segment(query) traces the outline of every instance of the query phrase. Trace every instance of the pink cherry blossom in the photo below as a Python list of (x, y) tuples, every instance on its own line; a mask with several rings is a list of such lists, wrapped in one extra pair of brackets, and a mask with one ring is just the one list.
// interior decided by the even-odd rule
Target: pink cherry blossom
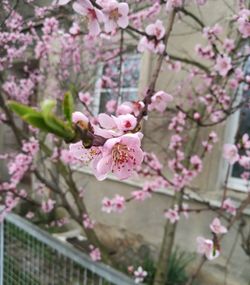
[(107, 111), (110, 113), (114, 113), (116, 109), (117, 105), (117, 101), (113, 99), (111, 100), (110, 100), (106, 103), (106, 107), (105, 105)]
[(231, 58), (225, 55), (221, 56), (220, 54), (216, 59), (216, 61), (215, 70), (223, 77), (224, 77), (228, 74), (229, 70), (231, 70), (232, 69)]
[(247, 133), (243, 135), (242, 138), (242, 145), (245, 149), (249, 149), (250, 147), (250, 143), (249, 136)]
[(102, 204), (102, 211), (107, 213), (111, 213), (113, 210), (113, 201), (110, 199), (106, 197), (104, 199), (103, 197)]
[(151, 197), (151, 193), (149, 191), (141, 190), (137, 190), (139, 191), (134, 191), (132, 192), (132, 196), (135, 200), (139, 201), (143, 201), (146, 200), (146, 199)]
[(223, 43), (223, 47), (229, 54), (235, 47), (235, 43), (233, 39), (226, 38)]
[(159, 91), (153, 95), (151, 99), (151, 103), (148, 107), (149, 111), (156, 110), (162, 113), (164, 112), (169, 102), (171, 102), (173, 100), (173, 96), (163, 91)]
[(222, 207), (224, 210), (232, 215), (236, 215), (236, 207), (233, 201), (229, 198), (227, 198), (227, 199), (223, 201)]
[(148, 274), (140, 265), (134, 272), (135, 282), (136, 284), (141, 283), (143, 282), (145, 278)]
[(169, 11), (175, 8), (181, 7), (183, 4), (183, 0), (168, 0), (166, 4), (166, 10)]
[(203, 237), (197, 237), (197, 250), (199, 254), (205, 255), (208, 260), (212, 260), (218, 257), (220, 254), (219, 250), (216, 249), (214, 244), (212, 240), (208, 239), (206, 239)]
[(201, 172), (202, 170), (202, 162), (199, 156), (197, 155), (193, 155), (190, 159), (190, 163), (192, 164), (194, 168), (197, 172)]
[(101, 151), (99, 147), (92, 147), (88, 149), (86, 149), (83, 145), (81, 141), (78, 142), (73, 144), (71, 144), (69, 145), (69, 149), (70, 153), (74, 158), (87, 164), (88, 163), (92, 161), (96, 158), (101, 154)]
[(168, 209), (164, 214), (165, 218), (166, 218), (173, 224), (177, 222), (180, 218), (178, 211), (178, 209), (174, 208), (176, 209)]
[(89, 216), (86, 214), (84, 214), (83, 217), (83, 222), (84, 228), (89, 229), (93, 229), (95, 224), (95, 221), (91, 220)]
[(54, 206), (56, 203), (57, 202), (49, 198), (47, 201), (43, 201), (41, 206), (42, 210), (44, 213), (48, 213), (52, 211), (54, 208)]
[(137, 132), (136, 134), (126, 134), (121, 136), (117, 138), (112, 138), (107, 140), (104, 145), (102, 149), (102, 155), (95, 164), (93, 169), (97, 179), (102, 180), (106, 178), (109, 172), (113, 173), (120, 179), (125, 179), (129, 177), (133, 174), (133, 171), (136, 167), (141, 165), (143, 158), (143, 152), (140, 147), (141, 145), (141, 140)]
[(149, 24), (146, 28), (146, 32), (149, 36), (153, 36), (158, 40), (162, 40), (163, 36), (164, 38), (165, 33), (165, 29), (162, 21), (161, 20), (157, 20), (155, 23), (151, 24)]
[(237, 22), (239, 27), (238, 28), (240, 32), (241, 33), (243, 38), (247, 38), (250, 37), (250, 19), (249, 21), (250, 14), (250, 10), (246, 9), (241, 9), (239, 13)]
[(229, 163), (229, 164), (233, 164), (239, 160), (239, 156), (237, 147), (233, 144), (225, 144), (223, 149), (223, 153), (224, 157)]
[(132, 130), (136, 127), (137, 123), (137, 119), (132, 115), (131, 114), (127, 114), (125, 115), (121, 115), (117, 117), (113, 117), (118, 129), (122, 131), (127, 131)]
[(109, 0), (103, 4), (103, 2), (99, 4), (101, 4), (103, 8), (102, 10), (104, 14), (104, 23), (105, 31), (108, 33), (112, 32), (118, 27), (124, 29), (128, 26), (129, 22), (128, 14), (129, 12), (129, 7), (127, 3), (123, 2), (120, 3), (115, 0)]
[(124, 211), (125, 209), (125, 202), (126, 202), (124, 197), (119, 195), (115, 195), (115, 196), (112, 200), (112, 210), (115, 212), (120, 213)]
[(99, 248), (96, 248), (92, 245), (89, 246), (91, 251), (89, 255), (91, 256), (89, 257), (93, 260), (92, 261), (96, 262), (101, 260), (101, 252)]
[(242, 156), (241, 156), (239, 160), (239, 164), (246, 170), (250, 170), (250, 157), (244, 155)]
[(122, 115), (130, 114), (133, 113), (133, 109), (132, 104), (131, 102), (125, 102), (123, 103), (117, 107), (116, 114), (117, 116)]
[(93, 100), (93, 98), (91, 98), (91, 96), (89, 92), (84, 92), (86, 93), (81, 92), (80, 91), (78, 95), (80, 100), (80, 101), (87, 105), (88, 106), (90, 105)]
[(103, 20), (104, 16), (101, 10), (95, 8), (89, 0), (79, 0), (75, 2), (74, 1), (73, 8), (74, 10), (81, 15), (86, 16), (88, 20), (88, 25), (89, 31), (91, 35), (96, 36), (100, 33), (101, 29), (100, 28), (100, 24)]
[(218, 234), (223, 234), (227, 233), (227, 228), (223, 226), (218, 218), (214, 218), (214, 219), (210, 225), (210, 228), (213, 233)]
[(87, 116), (82, 113), (78, 111), (74, 112), (72, 114), (72, 119), (73, 123), (81, 123), (79, 124), (84, 125), (86, 126), (89, 122), (89, 120)]
[(155, 23), (151, 24), (149, 24), (146, 28), (146, 33), (150, 36), (155, 38), (151, 39), (145, 36), (140, 39), (138, 46), (138, 50), (139, 52), (143, 52), (146, 50), (148, 50), (154, 53), (163, 53), (165, 49), (165, 46), (162, 40), (165, 34), (165, 29), (161, 20), (157, 20)]

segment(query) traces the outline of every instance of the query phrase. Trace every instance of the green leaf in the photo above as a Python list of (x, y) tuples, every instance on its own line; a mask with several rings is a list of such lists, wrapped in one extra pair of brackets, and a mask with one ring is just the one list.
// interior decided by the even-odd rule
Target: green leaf
[(52, 112), (56, 104), (57, 103), (53, 100), (45, 100), (42, 105), (42, 114), (45, 122), (47, 126), (48, 126), (52, 129), (53, 133), (54, 133), (63, 138), (67, 140), (70, 140), (74, 138), (75, 134), (75, 132), (72, 126), (65, 123), (60, 119), (55, 116)]
[(38, 113), (37, 111), (30, 107), (14, 101), (9, 101), (8, 100), (7, 105), (10, 109), (11, 110), (21, 117), (26, 116), (24, 115)]
[(28, 114), (22, 117), (22, 119), (34, 127), (35, 127), (41, 130), (50, 133), (54, 131), (48, 126), (47, 125), (41, 113), (36, 113), (38, 114)]
[(70, 124), (72, 123), (72, 115), (74, 107), (74, 103), (72, 94), (71, 92), (67, 92), (66, 94), (65, 92), (63, 103), (63, 110), (65, 117)]

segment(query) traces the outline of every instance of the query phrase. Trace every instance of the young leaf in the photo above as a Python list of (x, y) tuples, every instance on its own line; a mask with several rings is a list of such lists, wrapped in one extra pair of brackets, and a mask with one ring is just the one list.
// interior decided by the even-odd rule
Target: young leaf
[(72, 94), (71, 92), (67, 92), (66, 94), (65, 92), (63, 103), (63, 110), (65, 117), (70, 124), (72, 123), (72, 115), (74, 107), (74, 103)]
[(11, 110), (21, 117), (22, 117), (28, 114), (33, 114), (38, 113), (37, 111), (30, 107), (14, 101), (8, 101), (7, 105), (10, 109)]

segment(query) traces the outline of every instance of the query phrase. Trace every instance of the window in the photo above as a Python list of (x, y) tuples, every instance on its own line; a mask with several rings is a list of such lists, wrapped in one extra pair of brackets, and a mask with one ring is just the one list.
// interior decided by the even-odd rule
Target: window
[(119, 79), (120, 73), (119, 71), (120, 61), (119, 57), (103, 65), (98, 68), (98, 77), (99, 79), (96, 85), (95, 93), (94, 112), (96, 114), (101, 112), (105, 112), (107, 102), (112, 99), (116, 100), (119, 104), (125, 101), (132, 101), (138, 100), (137, 94), (138, 90), (139, 77), (140, 59), (139, 55), (125, 54), (123, 57), (121, 71), (121, 86), (122, 87), (118, 88), (119, 84)]
[[(228, 125), (228, 131), (227, 129), (228, 137), (228, 141), (233, 143), (243, 136), (243, 134), (248, 133), (250, 137), (250, 110), (249, 106), (244, 106), (232, 116)], [(235, 190), (246, 191), (249, 185), (250, 187), (250, 182), (247, 182), (240, 177), (244, 171), (244, 169), (239, 163), (235, 163), (231, 168), (230, 173), (229, 183), (229, 187)], [(250, 90), (245, 89), (246, 84), (242, 84), (239, 91), (240, 93), (239, 100), (243, 99), (250, 96)], [(250, 76), (250, 57), (246, 63), (245, 70), (245, 74)], [(240, 151), (240, 155), (244, 155), (244, 151)]]

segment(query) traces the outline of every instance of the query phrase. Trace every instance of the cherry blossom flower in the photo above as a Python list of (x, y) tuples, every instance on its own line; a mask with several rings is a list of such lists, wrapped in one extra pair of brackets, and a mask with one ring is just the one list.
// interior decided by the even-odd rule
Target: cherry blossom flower
[(238, 29), (240, 33), (241, 33), (243, 38), (247, 38), (250, 37), (250, 19), (249, 21), (250, 14), (250, 10), (246, 9), (244, 9), (240, 10), (238, 17), (239, 16), (237, 21), (239, 26)]
[(78, 96), (81, 102), (82, 102), (88, 106), (90, 105), (93, 100), (93, 98), (91, 98), (91, 96), (89, 92), (84, 92), (86, 93), (80, 92), (79, 92)]
[(226, 38), (223, 43), (223, 47), (229, 54), (235, 47), (235, 43), (233, 39)]
[(236, 207), (233, 201), (229, 198), (227, 198), (227, 199), (223, 201), (222, 207), (224, 210), (232, 215), (236, 215)]
[(162, 21), (160, 20), (156, 20), (156, 22), (148, 25), (146, 28), (146, 32), (149, 36), (153, 36), (158, 40), (162, 40), (165, 34), (165, 29)]
[(249, 170), (250, 168), (250, 157), (244, 155), (240, 157), (239, 162), (239, 163), (244, 169)]
[(143, 282), (145, 278), (148, 274), (140, 265), (134, 272), (135, 280), (135, 282), (136, 284), (141, 283)]
[(197, 172), (201, 172), (202, 170), (202, 162), (199, 156), (198, 155), (194, 155), (190, 158), (190, 162), (193, 166)]
[(135, 200), (139, 201), (143, 201), (146, 200), (146, 199), (151, 197), (151, 193), (149, 191), (141, 190), (137, 190), (139, 191), (134, 191), (132, 192), (132, 196)]
[(89, 229), (93, 229), (95, 224), (95, 221), (91, 220), (89, 216), (86, 214), (84, 214), (83, 217), (83, 222), (84, 228)]
[(223, 226), (218, 218), (214, 218), (214, 219), (210, 225), (210, 228), (213, 233), (218, 234), (223, 234), (227, 233), (227, 228)]
[(101, 260), (101, 252), (99, 248), (96, 248), (92, 245), (89, 246), (89, 247), (91, 251), (89, 255), (91, 256), (89, 257), (93, 260), (92, 261), (96, 262)]
[(132, 115), (131, 114), (127, 114), (125, 115), (121, 115), (117, 117), (113, 117), (118, 129), (122, 131), (127, 131), (132, 130), (136, 127), (137, 123), (137, 119)]
[(156, 110), (162, 113), (164, 112), (169, 102), (171, 102), (173, 100), (173, 96), (163, 91), (159, 91), (153, 95), (151, 99), (151, 103), (148, 107), (149, 111)]
[(113, 173), (120, 179), (125, 179), (129, 177), (133, 174), (133, 171), (136, 167), (141, 165), (143, 158), (143, 152), (140, 147), (141, 143), (141, 140), (138, 133), (134, 134), (126, 134), (121, 136), (117, 138), (112, 138), (107, 140), (103, 146), (102, 151), (102, 155), (95, 164), (93, 168), (94, 173), (98, 180), (102, 180), (106, 178), (109, 172)]
[(92, 147), (88, 149), (86, 149), (83, 145), (81, 141), (78, 142), (73, 144), (70, 144), (69, 146), (69, 150), (71, 155), (76, 159), (84, 163), (89, 163), (99, 156), (101, 153), (101, 151), (99, 147)]
[(223, 149), (223, 153), (224, 157), (229, 163), (230, 164), (232, 165), (233, 164), (239, 160), (239, 156), (237, 147), (233, 144), (225, 144)]
[(74, 112), (72, 114), (72, 122), (76, 124), (80, 124), (81, 127), (82, 125), (85, 129), (87, 125), (88, 125), (89, 121), (88, 117), (82, 113), (78, 111)]
[(225, 77), (228, 73), (230, 69), (231, 71), (232, 66), (231, 62), (231, 58), (225, 55), (221, 56), (222, 55), (219, 55), (216, 60), (215, 70), (223, 77)]
[(129, 7), (127, 3), (123, 2), (120, 3), (115, 0), (110, 0), (108, 1), (103, 3), (103, 1), (99, 1), (100, 5), (104, 8), (102, 10), (104, 14), (104, 27), (106, 32), (109, 33), (114, 31), (117, 27), (117, 26), (123, 29), (124, 29), (128, 26), (129, 22), (128, 14), (129, 12)]
[(132, 114), (135, 116), (138, 116), (140, 112), (141, 112), (145, 105), (142, 101), (134, 101), (130, 102), (124, 102), (120, 105), (117, 107), (116, 114), (117, 116), (121, 115)]
[(49, 198), (47, 201), (43, 201), (41, 205), (42, 210), (44, 213), (48, 213), (52, 211), (54, 208), (55, 203), (57, 202)]
[(100, 33), (101, 29), (100, 30), (100, 25), (99, 23), (103, 22), (104, 16), (101, 10), (94, 7), (90, 1), (88, 0), (79, 0), (73, 3), (73, 9), (78, 13), (81, 15), (86, 16), (88, 20), (88, 25), (89, 31), (91, 35), (96, 36)]
[(113, 209), (113, 201), (110, 199), (106, 197), (104, 199), (103, 197), (102, 204), (102, 211), (107, 213), (111, 213)]
[(247, 133), (243, 135), (242, 138), (242, 142), (241, 142), (243, 147), (246, 149), (249, 149), (250, 147), (250, 143), (249, 136)]
[(114, 113), (116, 109), (117, 105), (117, 101), (113, 99), (111, 100), (109, 100), (106, 104), (105, 106), (107, 111), (110, 113)]
[(180, 218), (178, 211), (178, 209), (174, 208), (176, 209), (168, 209), (164, 214), (165, 218), (166, 218), (173, 224), (177, 222)]
[(152, 39), (151, 39), (145, 36), (140, 39), (138, 46), (138, 50), (139, 52), (143, 52), (146, 50), (148, 50), (154, 53), (163, 53), (165, 49), (165, 46), (162, 40), (165, 34), (165, 29), (163, 25), (162, 21), (158, 20), (154, 23), (153, 24), (149, 24), (146, 28), (146, 33), (150, 36), (154, 38)]
[(213, 241), (209, 239), (205, 239), (204, 237), (197, 237), (197, 250), (199, 254), (205, 255), (208, 260), (212, 260), (218, 257), (220, 254), (219, 250), (216, 249)]
[(115, 212), (120, 213), (124, 211), (125, 207), (125, 199), (124, 197), (119, 195), (115, 195), (115, 196), (112, 200), (112, 210)]
[(183, 4), (183, 0), (168, 0), (166, 4), (166, 10), (169, 11), (170, 11), (175, 8), (181, 7)]

